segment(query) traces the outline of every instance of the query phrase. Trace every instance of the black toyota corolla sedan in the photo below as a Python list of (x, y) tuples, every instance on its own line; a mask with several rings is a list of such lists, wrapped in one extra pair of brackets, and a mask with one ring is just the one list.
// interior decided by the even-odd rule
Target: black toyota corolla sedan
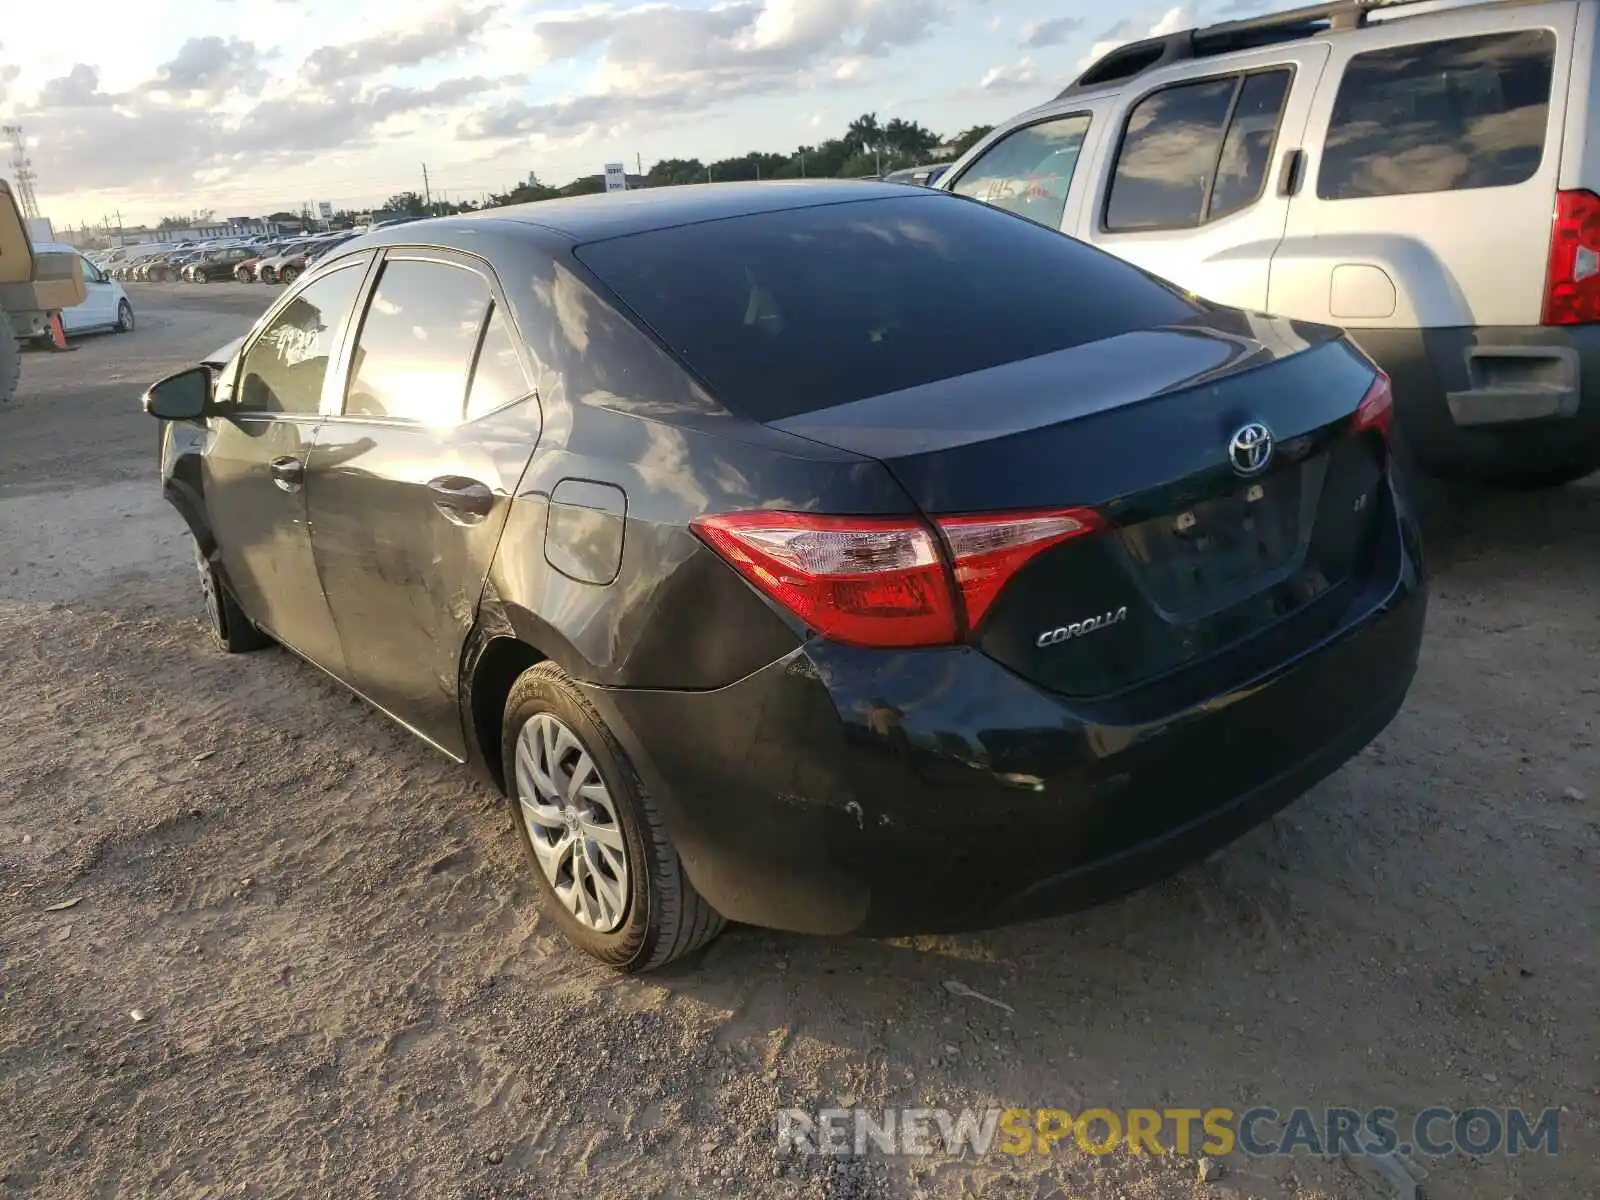
[(1212, 307), (1094, 249), (979, 202), (891, 185), (822, 182), (673, 188), (555, 201), (385, 229), (344, 244), (293, 286), (234, 348), (150, 388), (144, 406), (162, 419), (162, 486), (191, 528), (211, 632), (231, 652), (279, 643), (322, 668), (446, 755), (472, 764), (505, 793), (547, 908), (573, 942), (609, 964), (653, 968), (709, 941), (729, 919), (804, 932), (899, 934), (979, 928), (1086, 906), (1144, 884), (1235, 838), (1351, 757), (1393, 718), (1413, 678), (1426, 603), (1417, 532), (1391, 469), (1389, 381), (1336, 330)]

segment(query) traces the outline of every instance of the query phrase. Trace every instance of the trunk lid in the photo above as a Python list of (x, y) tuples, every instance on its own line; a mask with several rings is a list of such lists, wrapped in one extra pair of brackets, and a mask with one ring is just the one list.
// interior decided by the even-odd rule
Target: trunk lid
[[(779, 429), (881, 460), (925, 513), (939, 515), (1090, 506), (1109, 518), (1111, 528), (1064, 542), (1037, 555), (1010, 579), (971, 636), (983, 651), (1041, 685), (1074, 697), (1107, 695), (1169, 673), (1286, 620), (1304, 622), (1306, 638), (1318, 637), (1317, 611), (1335, 612), (1326, 599), (1363, 575), (1378, 531), (1386, 450), (1377, 436), (1352, 436), (1352, 416), (1374, 380), (1374, 369), (1331, 329), (1224, 311), (1208, 313), (1205, 323), (1141, 331), (940, 382), (773, 422)], [(1274, 451), (1263, 470), (1242, 474), (1229, 449), (1234, 435), (1250, 425), (1270, 430)]]

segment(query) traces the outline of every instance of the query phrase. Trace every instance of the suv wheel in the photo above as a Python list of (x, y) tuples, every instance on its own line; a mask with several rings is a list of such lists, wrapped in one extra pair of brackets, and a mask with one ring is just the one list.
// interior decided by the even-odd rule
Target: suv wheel
[(199, 576), (206, 619), (211, 634), (218, 647), (229, 653), (242, 653), (261, 649), (272, 644), (272, 639), (252, 623), (218, 577), (215, 569), (196, 540), (194, 547), (194, 557)]
[(135, 327), (135, 317), (130, 302), (126, 299), (119, 301), (117, 320), (113, 330), (118, 333), (125, 333), (132, 332)]
[(662, 966), (712, 941), (726, 923), (694, 890), (647, 794), (620, 744), (568, 676), (552, 663), (542, 663), (521, 674), (508, 697), (502, 733), (503, 765), (512, 817), (547, 909), (570, 941), (605, 964), (633, 973)]

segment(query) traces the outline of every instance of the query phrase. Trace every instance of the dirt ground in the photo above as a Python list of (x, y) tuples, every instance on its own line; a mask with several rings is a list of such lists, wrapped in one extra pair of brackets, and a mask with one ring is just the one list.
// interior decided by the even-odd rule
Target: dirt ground
[[(1105, 1157), (781, 1159), (776, 1153), (775, 1110), (829, 1106), (1226, 1107), (1562, 1107), (1558, 1156), (1416, 1159), (1428, 1197), (1600, 1197), (1600, 483), (1544, 495), (1472, 497), (1430, 539), (1435, 578), (1423, 667), (1403, 713), (1375, 745), (1268, 825), (1173, 881), (1092, 913), (975, 936), (894, 941), (819, 940), (734, 928), (699, 959), (642, 980), (617, 977), (566, 948), (545, 916), (498, 798), (287, 653), (226, 657), (207, 646), (183, 526), (157, 494), (155, 425), (136, 408), (142, 385), (243, 331), (270, 293), (250, 286), (134, 288), (139, 331), (25, 359), (23, 393), (0, 414), (0, 1193), (46, 1197), (143, 1196), (1027, 1197), (1352, 1198), (1386, 1194), (1371, 1167), (1323, 1157), (1224, 1160), (1221, 1178), (1200, 1183), (1194, 1158)], [(1015, 1010), (950, 993), (959, 981)]]

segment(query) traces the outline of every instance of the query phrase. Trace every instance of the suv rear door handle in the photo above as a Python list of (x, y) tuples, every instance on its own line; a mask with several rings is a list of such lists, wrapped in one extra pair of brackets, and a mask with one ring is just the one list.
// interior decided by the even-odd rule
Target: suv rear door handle
[(440, 476), (428, 482), (427, 486), (432, 496), (434, 507), (448, 520), (459, 525), (468, 525), (480, 522), (493, 510), (494, 494), (488, 486), (476, 480), (458, 476)]
[(293, 456), (284, 456), (271, 461), (269, 468), (274, 483), (283, 491), (291, 493), (298, 492), (303, 485), (305, 466), (302, 460)]
[(1295, 196), (1299, 191), (1304, 173), (1305, 153), (1303, 149), (1295, 148), (1286, 152), (1281, 165), (1278, 183), (1278, 196), (1288, 198)]

